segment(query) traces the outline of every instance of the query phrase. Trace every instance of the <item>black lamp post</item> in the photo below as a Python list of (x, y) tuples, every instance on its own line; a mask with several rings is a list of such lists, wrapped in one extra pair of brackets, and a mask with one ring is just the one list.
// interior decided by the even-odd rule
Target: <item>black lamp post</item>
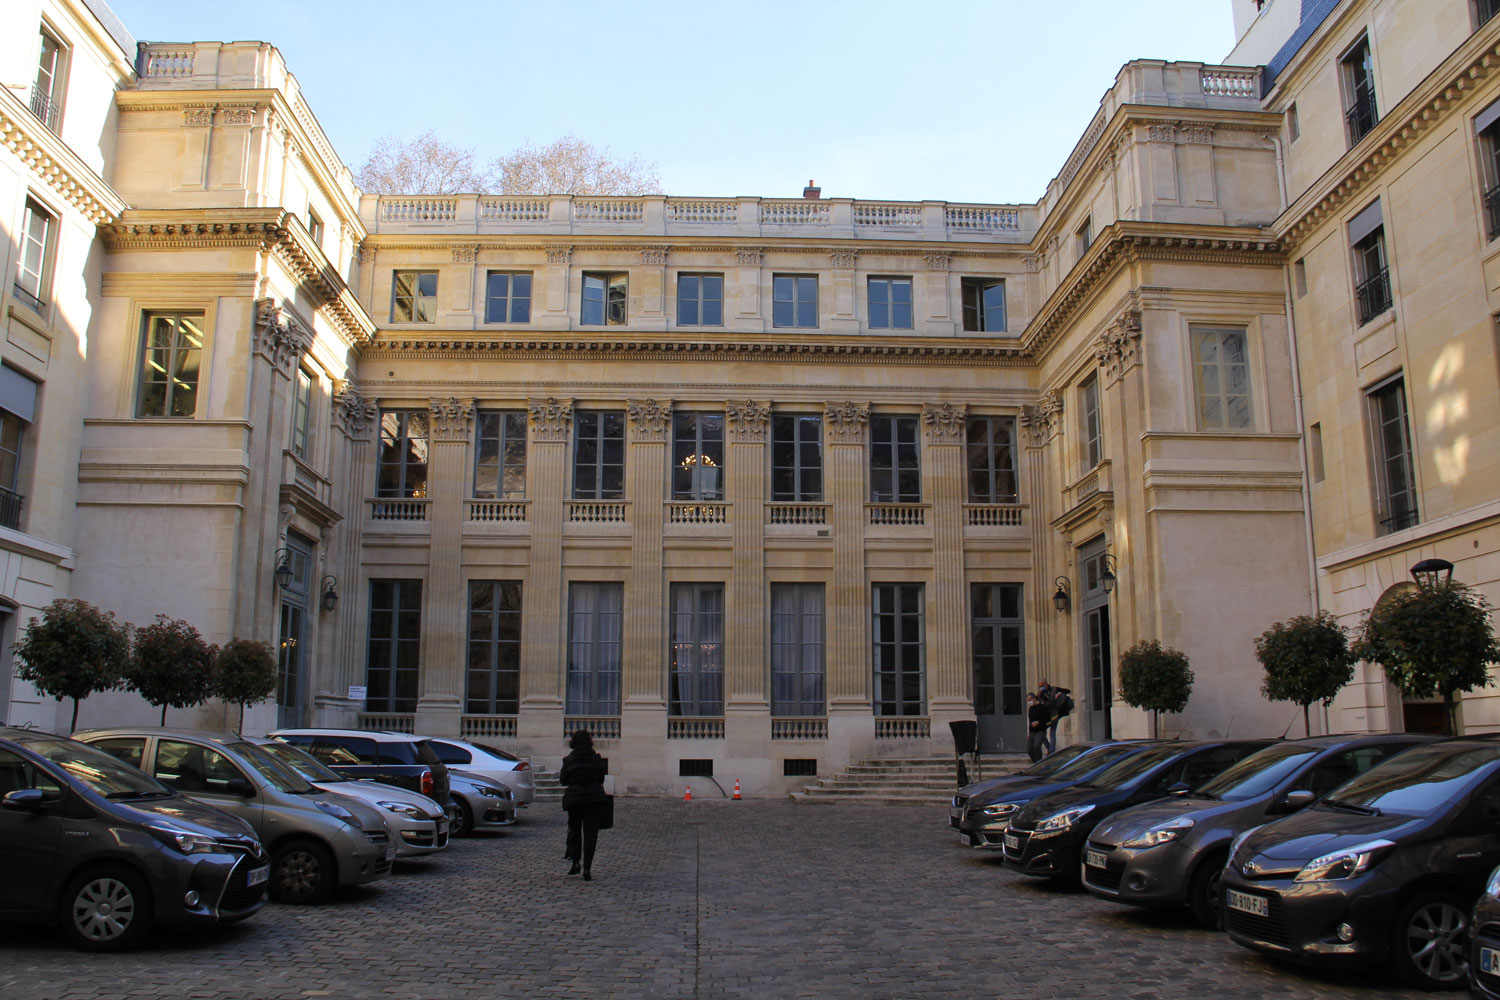
[(1052, 599), (1057, 611), (1064, 614), (1068, 612), (1070, 606), (1069, 581), (1065, 576), (1060, 576), (1055, 580), (1056, 590)]
[[(1420, 561), (1410, 568), (1410, 572), (1415, 581), (1422, 587), (1430, 589), (1436, 587), (1439, 582), (1446, 584), (1451, 581), (1454, 564), (1446, 560), (1438, 558), (1429, 558)], [(1441, 574), (1442, 580), (1438, 581)]]
[(1117, 563), (1112, 555), (1106, 554), (1102, 557), (1102, 570), (1099, 581), (1102, 589), (1106, 595), (1112, 593), (1117, 581), (1116, 573)]
[(289, 560), (289, 549), (282, 548), (277, 550), (274, 556), (275, 566), (273, 573), (276, 582), (282, 590), (287, 588), (292, 580), (293, 572)]
[(332, 575), (326, 575), (320, 583), (321, 597), (321, 605), (324, 611), (330, 613), (335, 610), (339, 597), (335, 589), (337, 581), (336, 577)]

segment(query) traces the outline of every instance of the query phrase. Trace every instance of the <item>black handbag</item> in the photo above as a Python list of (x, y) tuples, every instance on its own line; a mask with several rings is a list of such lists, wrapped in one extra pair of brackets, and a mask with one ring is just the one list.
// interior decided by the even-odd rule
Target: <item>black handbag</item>
[(606, 793), (603, 801), (599, 809), (599, 818), (598, 829), (603, 830), (611, 829), (614, 824), (614, 800), (613, 796)]

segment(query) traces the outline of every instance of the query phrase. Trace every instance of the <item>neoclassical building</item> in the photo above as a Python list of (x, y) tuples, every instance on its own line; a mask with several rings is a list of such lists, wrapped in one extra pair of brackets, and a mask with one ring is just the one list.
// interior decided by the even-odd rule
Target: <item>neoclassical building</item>
[[(1188, 653), (1198, 678), (1187, 710), (1162, 727), (1187, 736), (1281, 734), (1301, 711), (1262, 699), (1252, 639), (1273, 622), (1328, 607), (1351, 623), (1428, 555), (1495, 596), (1500, 569), (1496, 246), (1500, 21), (1472, 0), (1233, 1), (1240, 43), (1224, 64), (1129, 62), (1038, 203), (868, 202), (808, 188), (797, 198), (371, 195), (358, 191), (275, 48), (259, 42), (136, 45), (98, 0), (29, 0), (3, 15), (0, 180), (6, 338), (0, 344), (0, 593), (5, 641), (54, 596), (78, 596), (138, 623), (162, 612), (194, 622), (212, 641), (259, 637), (280, 650), (280, 690), (245, 725), (354, 725), (487, 738), (551, 763), (580, 724), (600, 736), (622, 790), (669, 791), (696, 775), (740, 780), (748, 794), (778, 794), (861, 758), (951, 753), (948, 722), (976, 719), (986, 749), (1022, 746), (1025, 692), (1044, 677), (1075, 692), (1071, 738), (1147, 734), (1150, 717), (1121, 703), (1113, 670), (1122, 648), (1152, 637)], [(1314, 730), (1422, 728), (1425, 708), (1403, 704), (1375, 666), (1365, 667)], [(0, 718), (55, 727), (67, 714), (17, 679), (0, 649)], [(85, 701), (84, 723), (155, 711), (118, 693)], [(1484, 693), (1464, 698), (1469, 728), (1500, 728)], [(219, 726), (224, 708), (214, 703), (168, 721)]]

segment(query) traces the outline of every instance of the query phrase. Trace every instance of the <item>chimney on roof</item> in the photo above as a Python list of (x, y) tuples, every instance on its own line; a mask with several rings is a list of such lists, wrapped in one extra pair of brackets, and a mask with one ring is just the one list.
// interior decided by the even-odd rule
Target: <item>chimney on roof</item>
[(803, 198), (806, 200), (816, 200), (820, 199), (821, 193), (820, 187), (815, 186), (814, 181), (810, 179), (807, 186), (803, 190)]

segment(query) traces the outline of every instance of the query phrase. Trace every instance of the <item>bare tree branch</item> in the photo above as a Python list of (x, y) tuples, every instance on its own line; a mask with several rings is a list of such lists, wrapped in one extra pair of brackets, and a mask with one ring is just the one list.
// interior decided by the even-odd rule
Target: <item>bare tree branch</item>
[(474, 149), (449, 144), (429, 130), (407, 142), (390, 135), (380, 139), (356, 175), (356, 183), (369, 194), (421, 194), (490, 193), (496, 186), (493, 170), (476, 168)]
[(545, 146), (523, 145), (510, 154), (491, 161), (487, 171), (497, 179), (499, 194), (639, 195), (661, 192), (661, 184), (655, 164), (642, 161), (638, 155), (622, 161), (613, 158), (607, 148), (601, 148), (568, 134)]

